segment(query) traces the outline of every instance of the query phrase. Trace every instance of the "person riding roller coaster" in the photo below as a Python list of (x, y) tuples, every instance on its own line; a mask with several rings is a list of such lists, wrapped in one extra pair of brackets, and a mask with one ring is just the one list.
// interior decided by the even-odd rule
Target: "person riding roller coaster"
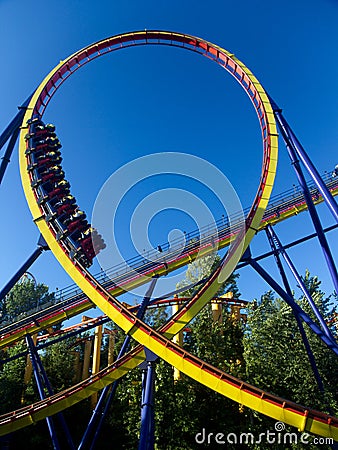
[(55, 128), (51, 123), (48, 127), (40, 125), (39, 127), (30, 126), (29, 131), (25, 136), (25, 141), (31, 140), (36, 143), (42, 140), (58, 140), (55, 132)]
[(48, 138), (39, 140), (36, 142), (35, 143), (33, 139), (32, 146), (33, 144), (32, 150), (37, 151), (44, 149), (53, 149), (51, 150), (59, 149), (62, 147), (60, 141), (56, 138)]
[(88, 259), (92, 259), (102, 250), (106, 248), (106, 245), (103, 240), (102, 236), (98, 233), (96, 229), (91, 227), (91, 228), (84, 233), (85, 236), (81, 243), (82, 248)]
[(46, 130), (52, 132), (56, 131), (55, 130), (55, 126), (53, 124), (49, 123), (45, 124), (39, 117), (33, 117), (35, 118), (28, 119), (27, 122), (27, 126), (29, 126), (29, 130), (33, 133), (37, 133)]
[(56, 212), (59, 217), (63, 214), (70, 214), (74, 213), (77, 207), (75, 198), (71, 195), (66, 195), (61, 201), (53, 202), (51, 201), (49, 202), (53, 208)]
[(56, 134), (54, 133), (55, 129), (55, 126), (51, 124), (48, 124), (44, 125), (39, 125), (35, 126), (33, 130), (25, 135), (25, 139), (27, 140), (32, 138), (36, 139), (42, 137), (56, 137)]
[(68, 220), (64, 222), (67, 227), (67, 229), (69, 233), (74, 233), (72, 232), (77, 231), (81, 232), (88, 228), (90, 226), (89, 225), (86, 219), (86, 214), (81, 211), (77, 211), (75, 214), (70, 216)]
[(62, 154), (58, 151), (62, 148), (62, 146), (60, 142), (57, 138), (49, 138), (47, 139), (43, 139), (36, 141), (32, 139), (31, 139), (28, 147), (25, 152), (26, 155), (30, 155), (35, 154), (36, 156), (40, 156), (47, 152), (51, 151), (55, 152), (59, 152), (59, 156)]
[(41, 188), (41, 192), (42, 192), (50, 198), (53, 198), (53, 193), (51, 196), (50, 193), (55, 190), (61, 190), (56, 193), (63, 193), (64, 195), (65, 196), (69, 194), (69, 191), (70, 185), (66, 180), (62, 179), (60, 180), (56, 179), (56, 181), (52, 180), (49, 180), (44, 183), (40, 183), (39, 185)]
[(59, 165), (62, 161), (62, 157), (56, 153), (54, 152), (47, 152), (49, 153), (39, 156), (37, 156), (37, 165), (40, 167), (44, 167), (42, 166), (49, 167), (52, 165)]
[(32, 187), (36, 187), (37, 185), (45, 183), (49, 181), (51, 182), (55, 182), (62, 181), (64, 178), (64, 171), (59, 167), (61, 166), (53, 166), (47, 169), (43, 170), (42, 169), (42, 174), (39, 169), (34, 169), (33, 171), (33, 175), (34, 179), (32, 182)]
[(95, 255), (99, 253), (99, 251), (100, 251), (106, 248), (106, 245), (101, 234), (99, 234), (97, 230), (94, 228), (92, 228), (92, 240), (94, 248)]
[(68, 249), (70, 257), (77, 260), (86, 267), (90, 266), (94, 257), (106, 246), (100, 234), (92, 228), (86, 219), (85, 213), (79, 210), (74, 197), (70, 195), (70, 183), (65, 180), (63, 171), (60, 164), (62, 160), (60, 150), (61, 144), (55, 133), (55, 125), (45, 125), (38, 117), (28, 121), (29, 131), (25, 138), (28, 143), (26, 154), (29, 158), (28, 170), (31, 174), (32, 179), (31, 184), (35, 190), (38, 198), (38, 204), (44, 208), (47, 221), (54, 230), (58, 241), (62, 241), (64, 246)]
[(61, 200), (65, 197), (64, 196), (69, 194), (70, 192), (68, 188), (64, 189), (65, 188), (59, 187), (56, 183), (54, 187), (51, 191), (49, 191), (47, 195), (48, 199), (56, 199)]
[[(35, 155), (31, 155), (30, 159), (31, 163), (28, 167), (28, 171), (30, 171), (34, 169), (35, 168), (39, 168), (40, 173), (43, 169), (47, 169), (57, 165), (57, 166), (61, 164), (62, 160), (62, 159), (58, 154), (54, 153), (55, 154), (43, 154), (40, 156)], [(48, 153), (52, 153), (54, 152), (50, 152)]]

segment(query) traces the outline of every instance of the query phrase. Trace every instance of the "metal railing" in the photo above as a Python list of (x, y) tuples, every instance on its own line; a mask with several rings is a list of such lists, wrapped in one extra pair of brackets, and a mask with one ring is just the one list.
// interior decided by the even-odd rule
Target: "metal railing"
[[(223, 216), (213, 223), (184, 234), (184, 240), (180, 238), (161, 244), (162, 253), (155, 249), (136, 256), (95, 275), (98, 282), (108, 289), (127, 281), (136, 273), (143, 274), (165, 263), (169, 263), (175, 259), (208, 244), (213, 241), (217, 242), (224, 239), (228, 233), (241, 225), (243, 214), (240, 212), (230, 217)], [(25, 323), (37, 319), (42, 311), (52, 312), (83, 300), (87, 297), (75, 283), (54, 292), (54, 300), (37, 307), (32, 310), (22, 313), (12, 320), (0, 323), (0, 329), (2, 333), (11, 331), (13, 324), (17, 324), (21, 326)], [(263, 221), (272, 216), (276, 216), (287, 209), (305, 202), (304, 196), (300, 186), (293, 185), (293, 188), (287, 190), (282, 193), (272, 196), (263, 217)], [(322, 178), (330, 190), (338, 187), (338, 177), (333, 177), (331, 173), (325, 172)], [(315, 199), (320, 196), (316, 184), (312, 181), (307, 183), (311, 194)], [(243, 210), (245, 218), (249, 212), (250, 207)]]

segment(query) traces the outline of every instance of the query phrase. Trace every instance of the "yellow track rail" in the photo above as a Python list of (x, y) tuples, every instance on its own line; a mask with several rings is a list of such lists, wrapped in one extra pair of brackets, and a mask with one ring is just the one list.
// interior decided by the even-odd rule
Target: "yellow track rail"
[[(54, 255), (73, 280), (90, 299), (119, 326), (134, 339), (151, 350), (167, 362), (189, 376), (216, 391), (257, 411), (301, 429), (337, 439), (338, 424), (334, 419), (320, 413), (312, 412), (299, 406), (284, 401), (263, 392), (257, 395), (257, 389), (238, 380), (199, 360), (171, 342), (172, 336), (179, 332), (203, 307), (218, 290), (220, 283), (220, 279), (225, 280), (232, 272), (241, 256), (249, 244), (260, 224), (270, 196), (276, 171), (277, 155), (277, 133), (272, 109), (266, 93), (258, 81), (247, 68), (230, 53), (210, 43), (194, 37), (176, 33), (143, 31), (111, 38), (109, 46), (114, 39), (122, 43), (130, 42), (130, 46), (141, 39), (144, 44), (160, 39), (170, 42), (185, 42), (205, 51), (205, 55), (212, 59), (223, 60), (225, 68), (240, 82), (252, 101), (257, 112), (262, 130), (264, 155), (261, 182), (251, 210), (247, 219), (247, 227), (245, 231), (238, 234), (228, 253), (227, 257), (210, 279), (188, 303), (183, 309), (176, 314), (162, 330), (162, 334), (153, 330), (133, 315), (110, 294), (98, 284), (88, 272), (79, 265), (70, 260), (64, 250), (56, 240), (54, 234), (45, 220), (44, 212), (37, 203), (27, 168), (25, 133), (24, 129), (20, 136), (20, 171), (25, 194), (35, 222)], [(76, 57), (80, 62), (82, 53), (89, 55), (92, 47), (99, 48), (99, 42), (73, 55), (56, 67), (46, 78), (36, 91), (25, 114), (24, 123), (41, 109), (44, 110), (44, 99), (50, 80), (57, 74), (66, 73)], [(6, 425), (0, 421), (0, 431), (13, 429), (20, 419), (16, 414), (16, 420), (9, 420)], [(48, 415), (56, 413), (59, 407), (52, 405), (53, 397), (48, 405)], [(43, 417), (34, 405), (30, 418), (35, 414), (36, 421)], [(81, 391), (82, 397), (91, 395), (92, 391), (89, 386)], [(136, 366), (141, 360), (135, 361), (136, 352), (132, 361)], [(63, 407), (67, 407), (67, 401), (63, 398)], [(110, 40), (100, 41), (102, 45)], [(138, 352), (141, 357), (142, 348)]]
[[(69, 305), (62, 308), (56, 312), (54, 311), (49, 312), (48, 307), (44, 312), (44, 316), (38, 320), (39, 324), (33, 323), (18, 330), (11, 331), (0, 336), (0, 349), (5, 347), (21, 339), (27, 334), (34, 334), (51, 326), (89, 310), (94, 306), (92, 302), (85, 298), (80, 301), (76, 304)], [(298, 204), (291, 207), (286, 211), (262, 220), (258, 230), (259, 232), (269, 224), (274, 225), (307, 210), (307, 206), (304, 201), (302, 204)], [(180, 268), (194, 260), (198, 254), (203, 254), (203, 252), (193, 251), (195, 252), (189, 252), (189, 256), (167, 263), (166, 272), (170, 272)], [(140, 286), (145, 282), (145, 277), (141, 276), (123, 285), (126, 290), (130, 290)], [(219, 248), (223, 248), (229, 245), (231, 237), (226, 237), (218, 242)], [(118, 296), (125, 292), (118, 286), (108, 290), (114, 296)], [(163, 275), (163, 267), (153, 271), (151, 276), (158, 275)], [(335, 197), (338, 193), (338, 187), (331, 190), (331, 194)], [(204, 249), (206, 255), (215, 250), (211, 247)], [(324, 202), (321, 195), (314, 203), (317, 204)]]

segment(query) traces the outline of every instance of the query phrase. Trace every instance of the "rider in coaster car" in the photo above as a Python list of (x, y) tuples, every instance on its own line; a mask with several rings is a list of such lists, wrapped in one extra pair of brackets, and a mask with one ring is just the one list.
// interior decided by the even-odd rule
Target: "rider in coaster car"
[(101, 235), (99, 234), (95, 228), (90, 227), (84, 234), (84, 238), (81, 242), (81, 245), (87, 256), (92, 258), (97, 254), (98, 254), (100, 250), (105, 249), (106, 245), (103, 240)]
[(30, 153), (30, 163), (31, 163), (28, 168), (30, 171), (29, 167), (35, 167), (37, 164), (38, 166), (45, 165), (51, 165), (60, 164), (62, 160), (60, 153), (54, 152), (38, 152), (34, 153)]
[(31, 127), (36, 134), (42, 131), (53, 132), (55, 132), (55, 126), (52, 124), (44, 124), (41, 122), (36, 125), (34, 125)]
[(32, 173), (32, 177), (31, 186), (34, 188), (41, 184), (49, 182), (57, 182), (63, 180), (65, 175), (63, 170), (60, 170), (60, 167), (56, 166), (46, 169), (41, 170), (38, 168), (34, 168), (31, 173)]
[(84, 240), (86, 241), (81, 242), (81, 246), (83, 251), (85, 255), (88, 260), (92, 261), (95, 256), (95, 252), (90, 238), (90, 242), (87, 241), (88, 238)]
[(58, 195), (48, 200), (48, 205), (51, 212), (55, 214), (58, 219), (63, 223), (68, 219), (71, 214), (73, 214), (77, 207), (75, 198), (71, 195)]
[(45, 190), (50, 191), (57, 188), (63, 190), (64, 192), (64, 196), (68, 195), (70, 186), (69, 182), (63, 178), (60, 180), (48, 180), (46, 183), (42, 184), (42, 186)]
[[(68, 237), (74, 241), (79, 248), (81, 247), (81, 242), (83, 238), (84, 235), (90, 227), (90, 225), (86, 222), (88, 221), (84, 221), (84, 222), (68, 235)], [(67, 230), (69, 233), (69, 229), (67, 226)]]
[(35, 130), (26, 134), (24, 138), (26, 139), (24, 140), (34, 139), (32, 140), (44, 139), (48, 137), (52, 138), (56, 138), (56, 134), (53, 132), (48, 130), (48, 129), (43, 128), (38, 129), (36, 128)]
[(31, 145), (29, 145), (25, 152), (26, 155), (34, 153), (38, 154), (44, 152), (51, 150), (49, 151), (56, 151), (63, 147), (62, 146), (60, 142), (58, 140), (55, 142), (45, 142), (37, 144), (33, 142)]
[(99, 234), (95, 228), (90, 227), (82, 233), (83, 237), (81, 241), (81, 246), (84, 253), (87, 258), (91, 264), (94, 257), (98, 254), (100, 250), (105, 248), (106, 246), (103, 240), (101, 235)]
[(59, 139), (56, 137), (47, 136), (45, 139), (45, 142), (51, 145), (52, 146), (53, 146), (60, 143)]
[(60, 164), (62, 160), (62, 157), (56, 153), (52, 152), (48, 152), (48, 153), (40, 155), (36, 157), (38, 165), (39, 164), (43, 164), (49, 162), (53, 162), (56, 164)]
[(47, 148), (48, 149), (43, 149), (35, 152), (31, 152), (29, 153), (31, 162), (32, 161), (37, 162), (39, 158), (45, 158), (54, 159), (62, 156), (60, 150), (51, 150)]
[(45, 145), (49, 147), (55, 147), (59, 145), (60, 143), (59, 139), (55, 137), (55, 138), (46, 136), (48, 137), (44, 138), (39, 137), (36, 139), (33, 138), (32, 141), (33, 141), (33, 145), (35, 145), (36, 149), (40, 148), (40, 147)]
[(62, 146), (60, 142), (57, 138), (48, 138), (46, 139), (40, 139), (36, 141), (33, 138), (32, 146), (32, 150), (34, 151), (38, 151), (44, 149), (49, 149), (53, 150), (60, 149)]
[(76, 208), (76, 206), (69, 204), (66, 203), (56, 208), (56, 212), (59, 217), (63, 216), (64, 214), (68, 216), (74, 213)]
[(70, 187), (70, 183), (66, 180), (64, 179), (62, 180), (58, 182), (57, 181), (57, 186), (64, 189), (69, 189)]
[[(60, 166), (62, 158), (57, 158), (54, 160), (49, 159), (45, 158), (46, 159), (42, 159), (28, 166), (28, 170), (32, 170), (34, 168), (38, 168), (40, 173), (42, 173), (46, 170), (51, 168), (57, 165), (58, 166)], [(34, 161), (33, 157), (32, 160), (33, 161)]]
[(51, 201), (50, 203), (56, 208), (58, 208), (64, 206), (74, 206), (74, 209), (78, 208), (77, 207), (76, 203), (76, 199), (71, 195), (66, 195), (64, 198), (59, 201), (51, 203), (53, 202)]
[(54, 188), (48, 193), (48, 197), (51, 199), (56, 197), (60, 199), (61, 200), (64, 196), (69, 194), (70, 192), (68, 188), (59, 187), (58, 188), (57, 183), (55, 183)]
[(45, 125), (45, 128), (50, 131), (53, 132), (55, 131), (55, 126), (53, 124), (49, 123)]
[(47, 174), (51, 173), (57, 175), (55, 174), (59, 174), (62, 172), (64, 175), (64, 171), (61, 168), (61, 166), (56, 164), (46, 169), (42, 168), (38, 168), (37, 170), (42, 174)]
[(53, 166), (49, 168), (38, 168), (33, 169), (32, 173), (34, 181), (32, 184), (33, 188), (35, 184), (40, 184), (48, 181), (52, 182), (56, 182), (60, 181), (64, 179), (64, 171), (59, 169), (61, 168), (57, 166)]
[(73, 233), (75, 231), (83, 231), (88, 228), (89, 223), (88, 225), (87, 219), (86, 221), (85, 218), (77, 218), (79, 219), (71, 220), (71, 221), (67, 223), (67, 231), (68, 229), (69, 233)]
[(47, 172), (41, 175), (41, 182), (43, 183), (49, 181), (62, 181), (60, 180), (64, 179), (64, 175), (63, 171), (58, 172), (60, 173), (51, 172)]
[(32, 117), (32, 118), (27, 120), (27, 125), (31, 125), (34, 124), (34, 126), (40, 125), (44, 125), (40, 117), (36, 116), (37, 117)]

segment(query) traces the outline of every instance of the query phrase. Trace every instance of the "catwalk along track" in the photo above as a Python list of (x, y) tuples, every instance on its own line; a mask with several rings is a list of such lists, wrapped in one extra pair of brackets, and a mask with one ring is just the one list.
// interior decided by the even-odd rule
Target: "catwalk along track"
[[(233, 271), (259, 228), (271, 194), (275, 176), (277, 161), (278, 137), (273, 110), (269, 98), (256, 78), (234, 55), (221, 48), (202, 39), (184, 34), (160, 31), (141, 31), (112, 37), (93, 44), (77, 52), (62, 62), (48, 75), (35, 92), (27, 108), (23, 121), (20, 139), (20, 172), (25, 193), (33, 218), (48, 246), (62, 266), (87, 297), (115, 323), (140, 344), (120, 360), (89, 379), (65, 391), (28, 407), (0, 417), (0, 434), (5, 434), (33, 423), (57, 412), (91, 395), (138, 365), (145, 357), (144, 346), (182, 372), (219, 393), (275, 419), (313, 433), (338, 439), (338, 419), (269, 394), (229, 375), (193, 356), (170, 340), (183, 329), (210, 300)], [(59, 145), (50, 134), (55, 131), (43, 123), (43, 115), (46, 107), (57, 90), (67, 78), (84, 65), (102, 55), (124, 48), (138, 45), (169, 45), (196, 52), (216, 62), (235, 78), (249, 97), (256, 111), (262, 135), (263, 157), (261, 177), (255, 198), (245, 220), (231, 237), (228, 251), (218, 267), (192, 298), (158, 330), (154, 330), (136, 316), (86, 270), (93, 258), (104, 246), (103, 239), (80, 218), (72, 228), (71, 236), (64, 228), (64, 214), (72, 214), (74, 203), (69, 197), (69, 185), (61, 168), (56, 170), (38, 171), (39, 158), (43, 157), (50, 170), (55, 162), (60, 168), (58, 149), (52, 148)], [(336, 346), (317, 325), (299, 312), (300, 316), (315, 333), (331, 348), (336, 351)], [(85, 236), (75, 239), (73, 234), (81, 228), (89, 232)], [(46, 138), (38, 149), (36, 143), (37, 135), (42, 133)], [(164, 275), (168, 269), (164, 266), (156, 275)], [(55, 190), (51, 182), (61, 183)], [(187, 264), (192, 258), (187, 258), (181, 265)], [(59, 200), (63, 199), (60, 204), (55, 202), (55, 196)], [(45, 158), (47, 149), (51, 155)], [(134, 286), (132, 279), (130, 286)]]

